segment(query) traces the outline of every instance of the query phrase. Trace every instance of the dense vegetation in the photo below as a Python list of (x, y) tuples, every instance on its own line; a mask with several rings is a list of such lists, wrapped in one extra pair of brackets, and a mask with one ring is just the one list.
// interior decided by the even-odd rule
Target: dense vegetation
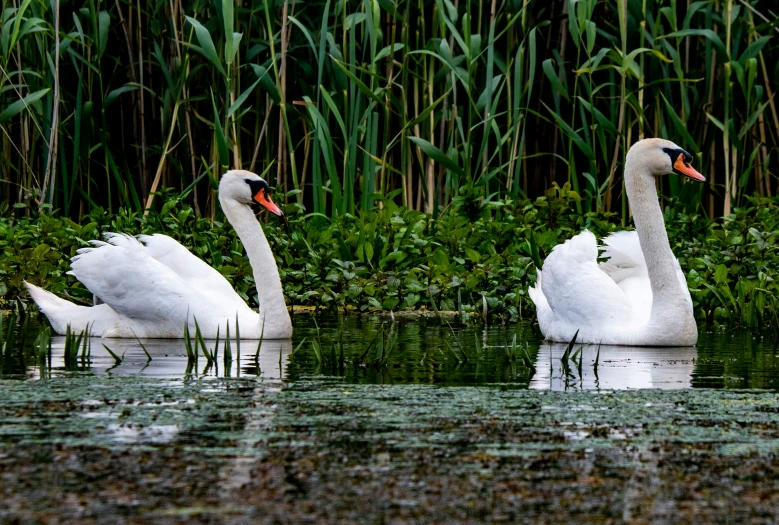
[(629, 210), (622, 190), (621, 167), (627, 147), (639, 137), (663, 135), (696, 154), (695, 165), (710, 179), (707, 185), (683, 184), (674, 176), (660, 179), (671, 241), (687, 275), (700, 319), (756, 326), (774, 321), (776, 285), (777, 157), (779, 122), (773, 96), (779, 86), (778, 16), (765, 0), (647, 0), (532, 2), (525, 0), (293, 0), (130, 2), (11, 0), (0, 16), (0, 235), (4, 256), (0, 262), (0, 305), (19, 296), (22, 278), (78, 300), (90, 300), (87, 291), (65, 274), (69, 256), (103, 231), (164, 232), (174, 236), (228, 277), (250, 302), (254, 302), (251, 271), (233, 231), (222, 219), (215, 198), (219, 175), (228, 166), (261, 172), (275, 187), (290, 222), (267, 224), (290, 304), (392, 311), (423, 306), (509, 320), (533, 316), (525, 291), (535, 278), (532, 268), (554, 245), (586, 227), (600, 235), (629, 223)]
[(646, 0), (531, 2), (527, 0), (292, 0), (129, 2), (10, 0), (0, 16), (0, 199), (13, 203), (51, 205), (66, 217), (79, 219), (94, 208), (143, 210), (155, 188), (170, 187), (185, 195), (196, 216), (214, 216), (216, 180), (226, 165), (262, 172), (302, 209), (347, 221), (346, 214), (369, 210), (381, 199), (436, 214), (459, 197), (483, 202), (524, 201), (567, 181), (584, 198), (575, 205), (578, 212), (617, 210), (624, 223), (629, 213), (621, 188), (621, 163), (628, 145), (643, 136), (664, 136), (696, 154), (695, 165), (711, 180), (707, 186), (682, 185), (676, 178), (667, 178), (662, 191), (693, 211), (702, 205), (710, 217), (730, 214), (734, 206), (749, 206), (748, 195), (775, 195), (779, 125), (775, 101), (779, 59), (776, 10), (768, 0)]
[[(474, 319), (487, 315), (489, 322), (506, 322), (534, 316), (534, 307), (527, 297), (527, 287), (535, 281), (534, 257), (546, 255), (552, 247), (586, 227), (600, 235), (622, 227), (616, 213), (578, 213), (579, 196), (567, 186), (554, 188), (538, 199), (497, 200), (480, 205), (460, 198), (449, 212), (435, 219), (425, 213), (397, 207), (390, 199), (372, 213), (342, 216), (330, 221), (315, 217), (293, 216), (288, 223), (272, 220), (264, 226), (279, 264), (288, 304), (311, 305), (324, 309), (350, 307), (362, 311), (397, 311), (405, 309), (457, 310)], [(139, 212), (124, 209), (114, 216), (96, 209), (78, 221), (44, 214), (28, 217), (16, 210), (16, 219), (6, 209), (0, 220), (0, 307), (20, 296), (23, 278), (59, 294), (89, 304), (93, 297), (74, 278), (66, 275), (70, 255), (105, 231), (160, 232), (173, 236), (224, 274), (241, 294), (256, 307), (253, 275), (238, 239), (228, 223), (196, 217), (191, 205), (170, 197), (146, 218)], [(779, 198), (752, 198), (729, 216), (711, 221), (703, 216), (685, 214), (680, 203), (670, 202), (664, 210), (672, 246), (687, 276), (699, 321), (756, 327), (775, 326), (779, 292), (779, 254), (777, 250)], [(531, 233), (540, 253), (534, 255)]]

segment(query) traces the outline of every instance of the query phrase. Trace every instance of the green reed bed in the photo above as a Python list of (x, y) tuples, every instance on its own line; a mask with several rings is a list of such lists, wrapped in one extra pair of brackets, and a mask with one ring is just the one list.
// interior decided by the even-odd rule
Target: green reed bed
[(711, 217), (728, 215), (753, 195), (775, 195), (779, 119), (773, 97), (778, 87), (777, 10), (766, 0), (644, 0), (536, 2), (525, 0), (305, 0), (123, 2), (48, 3), (37, 0), (12, 0), (0, 16), (0, 196), (11, 205), (52, 207), (75, 219), (97, 206), (138, 211), (154, 206), (153, 192), (168, 187), (185, 196), (196, 214), (214, 217), (216, 183), (224, 167), (241, 167), (266, 173), (290, 213), (297, 210), (336, 218), (368, 210), (383, 199), (432, 214), (452, 206), (540, 196), (549, 188), (566, 183), (583, 198), (575, 204), (578, 212), (615, 210), (625, 223), (629, 215), (622, 188), (621, 164), (629, 144), (642, 137), (661, 136), (674, 140), (696, 156), (695, 165), (710, 179), (706, 186), (684, 184), (672, 176), (662, 182), (662, 191), (694, 210), (700, 207)]

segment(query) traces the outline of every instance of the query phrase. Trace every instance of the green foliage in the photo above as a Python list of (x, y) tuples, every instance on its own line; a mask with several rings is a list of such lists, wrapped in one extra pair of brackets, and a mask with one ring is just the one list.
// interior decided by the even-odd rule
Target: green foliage
[(674, 249), (686, 274), (696, 308), (696, 314), (701, 320), (760, 328), (770, 326), (775, 330), (779, 328), (778, 310), (779, 304), (779, 246), (777, 242), (779, 234), (779, 199), (753, 197), (746, 200), (746, 206), (735, 208), (733, 214), (708, 224), (698, 217), (679, 214), (669, 225), (674, 243)]
[(0, 180), (0, 200), (37, 206), (53, 206), (72, 219), (97, 208), (142, 210), (159, 187), (176, 188), (200, 214), (213, 216), (213, 188), (223, 168), (275, 169), (274, 183), (283, 188), (285, 201), (333, 219), (371, 210), (377, 200), (390, 198), (405, 207), (437, 214), (459, 199), (477, 203), (539, 196), (556, 184), (568, 183), (583, 199), (576, 204), (578, 212), (615, 210), (626, 223), (630, 214), (622, 190), (620, 165), (631, 142), (646, 135), (668, 137), (696, 155), (695, 163), (712, 184), (691, 186), (671, 177), (662, 181), (664, 193), (679, 199), (691, 211), (704, 204), (710, 217), (729, 214), (752, 194), (775, 195), (779, 125), (774, 95), (778, 90), (776, 13), (761, 1), (571, 0), (557, 2), (448, 0), (360, 0), (252, 1), (99, 3), (80, 1), (65, 5), (34, 0), (11, 3), (0, 15)]
[(38, 366), (41, 379), (50, 377), (51, 361), (51, 329), (47, 327), (40, 331), (35, 339), (31, 340), (29, 336), (29, 318), (22, 302), (17, 301), (9, 316), (4, 316), (0, 311), (0, 376), (7, 375), (24, 375), (28, 366)]
[[(263, 225), (278, 264), (288, 304), (326, 309), (354, 309), (360, 312), (418, 309), (458, 311), (464, 316), (483, 317), (485, 302), (488, 320), (508, 322), (531, 318), (535, 313), (526, 291), (535, 280), (532, 238), (541, 260), (558, 244), (586, 228), (600, 237), (621, 227), (615, 213), (592, 212), (581, 215), (576, 211), (577, 195), (566, 186), (553, 188), (542, 198), (494, 201), (477, 207), (472, 218), (460, 207), (435, 219), (420, 212), (395, 206), (390, 199), (373, 211), (324, 220), (320, 217), (293, 216), (286, 227), (274, 218)], [(92, 295), (67, 273), (70, 256), (106, 231), (169, 234), (224, 275), (253, 308), (257, 306), (253, 274), (238, 237), (226, 221), (198, 218), (188, 204), (171, 197), (146, 218), (141, 213), (124, 210), (113, 216), (97, 209), (78, 222), (45, 214), (15, 218), (8, 212), (0, 220), (0, 308), (11, 308), (16, 298), (26, 297), (21, 284), (25, 279), (79, 303), (91, 304)], [(733, 325), (779, 327), (776, 320), (779, 294), (779, 198), (749, 198), (749, 206), (736, 208), (732, 215), (713, 221), (699, 215), (685, 213), (683, 204), (671, 199), (664, 209), (671, 244), (687, 276), (698, 320)], [(194, 359), (201, 350), (207, 359), (216, 357), (194, 333), (188, 346)]]

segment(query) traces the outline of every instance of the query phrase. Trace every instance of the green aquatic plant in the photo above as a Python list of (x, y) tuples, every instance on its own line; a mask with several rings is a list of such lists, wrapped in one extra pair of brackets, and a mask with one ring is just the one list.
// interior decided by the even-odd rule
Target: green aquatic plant
[[(458, 312), (461, 323), (479, 319), (486, 300), (490, 323), (532, 319), (535, 311), (526, 289), (535, 282), (535, 264), (527, 233), (531, 231), (540, 260), (555, 246), (586, 228), (601, 237), (620, 227), (619, 217), (612, 213), (577, 213), (574, 199), (554, 209), (554, 227), (550, 227), (548, 214), (537, 199), (502, 200), (500, 209), (485, 210), (474, 222), (451, 212), (435, 218), (397, 207), (323, 222), (313, 217), (291, 217), (287, 229), (264, 228), (276, 256), (288, 304), (330, 310), (396, 312), (404, 310), (429, 310), (443, 320), (445, 311)], [(24, 279), (80, 304), (91, 304), (92, 294), (68, 274), (69, 257), (103, 232), (164, 233), (175, 238), (227, 278), (241, 296), (257, 309), (252, 270), (235, 233), (223, 222), (198, 218), (191, 207), (175, 198), (164, 202), (165, 213), (151, 212), (147, 216), (125, 210), (114, 216), (98, 210), (83, 218), (83, 224), (45, 214), (23, 217), (0, 215), (0, 310), (16, 309), (16, 299), (26, 302)], [(744, 326), (776, 330), (779, 307), (779, 255), (776, 250), (779, 209), (778, 198), (749, 198), (728, 217), (712, 220), (703, 215), (687, 212), (685, 206), (675, 199), (663, 200), (664, 216), (672, 248), (678, 258), (691, 291), (696, 319), (709, 325)]]
[(109, 354), (114, 360), (116, 365), (122, 364), (123, 360), (122, 358), (121, 358), (106, 345), (102, 344), (103, 347)]
[(578, 336), (579, 330), (577, 330), (571, 340), (568, 344), (565, 350), (560, 359), (562, 370), (566, 377), (570, 374), (570, 368), (569, 361), (573, 361), (572, 355), (572, 351), (575, 345)]
[(91, 338), (89, 335), (89, 326), (77, 334), (72, 329), (69, 323), (66, 327), (66, 332), (64, 338), (63, 361), (66, 370), (74, 371), (86, 369), (91, 361)]
[[(3, 129), (0, 198), (24, 213), (39, 207), (58, 209), (73, 219), (101, 206), (115, 213), (122, 207), (138, 213), (158, 205), (163, 188), (172, 188), (194, 207), (195, 215), (216, 218), (212, 191), (226, 165), (267, 172), (276, 184), (286, 212), (306, 212), (322, 222), (396, 204), (437, 215), (450, 207), (471, 221), (506, 198), (539, 197), (567, 182), (578, 213), (610, 210), (629, 220), (619, 167), (631, 139), (660, 134), (692, 151), (712, 183), (706, 190), (668, 179), (661, 182), (665, 194), (678, 198), (690, 211), (703, 206), (710, 217), (728, 214), (754, 192), (762, 196), (774, 195), (779, 119), (773, 97), (777, 90), (776, 13), (762, 2), (700, 1), (683, 5), (667, 0), (601, 2), (590, 0), (550, 3), (522, 1), (488, 2), (440, 0), (257, 2), (250, 7), (227, 0), (215, 3), (186, 1), (162, 8), (151, 4), (77, 2), (61, 9), (59, 3), (11, 2), (0, 15), (0, 125)], [(363, 262), (382, 258), (367, 235)]]

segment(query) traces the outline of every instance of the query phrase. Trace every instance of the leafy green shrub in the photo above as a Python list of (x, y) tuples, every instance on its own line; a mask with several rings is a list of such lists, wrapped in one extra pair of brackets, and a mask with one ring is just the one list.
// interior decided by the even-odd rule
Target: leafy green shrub
[[(540, 198), (486, 202), (467, 212), (455, 202), (449, 212), (437, 218), (384, 201), (383, 206), (368, 213), (349, 214), (330, 220), (320, 216), (288, 215), (288, 222), (272, 219), (263, 225), (278, 263), (288, 304), (313, 306), (322, 309), (353, 308), (359, 311), (396, 311), (405, 309), (456, 310), (481, 316), (485, 308), (492, 321), (510, 322), (533, 317), (534, 307), (527, 297), (527, 288), (536, 281), (529, 236), (532, 231), (542, 259), (554, 247), (587, 227), (599, 237), (623, 227), (614, 213), (578, 213), (575, 206), (579, 196), (567, 186), (554, 186)], [(108, 231), (169, 234), (223, 274), (253, 307), (257, 305), (252, 271), (239, 239), (227, 221), (198, 218), (189, 205), (170, 197), (159, 210), (148, 215), (124, 210), (112, 216), (99, 209), (85, 216), (81, 223), (44, 214), (16, 218), (6, 209), (0, 219), (0, 307), (23, 295), (22, 280), (27, 280), (68, 298), (88, 304), (92, 295), (66, 271), (76, 250)], [(711, 222), (704, 216), (677, 211), (677, 203), (671, 200), (664, 210), (670, 239), (688, 280), (699, 320), (748, 326), (776, 325), (777, 272), (779, 265), (776, 228), (779, 223), (779, 200), (772, 198), (752, 198), (748, 207), (736, 208), (732, 215)]]

